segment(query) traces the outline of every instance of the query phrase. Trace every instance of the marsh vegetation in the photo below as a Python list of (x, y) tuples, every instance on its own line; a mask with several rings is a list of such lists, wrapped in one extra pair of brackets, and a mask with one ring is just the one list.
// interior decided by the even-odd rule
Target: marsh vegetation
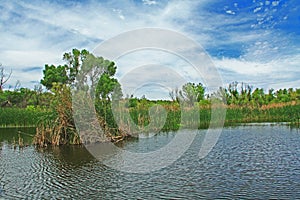
[[(18, 85), (12, 90), (0, 90), (0, 101), (2, 102), (0, 110), (0, 125), (4, 127), (13, 126), (29, 126), (36, 127), (36, 134), (33, 138), (33, 143), (38, 146), (69, 144), (80, 144), (82, 141), (75, 127), (72, 99), (72, 93), (80, 91), (80, 96), (89, 96), (94, 101), (88, 102), (81, 101), (82, 104), (90, 103), (97, 113), (95, 121), (99, 124), (105, 135), (113, 141), (119, 141), (133, 134), (137, 134), (141, 132), (162, 131), (174, 131), (184, 128), (202, 129), (210, 127), (212, 111), (216, 106), (226, 109), (225, 125), (230, 125), (238, 123), (259, 122), (288, 122), (299, 126), (300, 119), (300, 89), (291, 88), (265, 91), (261, 88), (254, 88), (248, 84), (235, 82), (231, 83), (226, 88), (221, 88), (213, 93), (208, 94), (204, 85), (200, 83), (187, 83), (180, 88), (174, 88), (169, 94), (171, 100), (150, 100), (145, 97), (123, 96), (121, 86), (116, 78), (114, 78), (117, 68), (114, 62), (95, 56), (86, 50), (74, 50), (63, 55), (64, 65), (50, 65), (46, 64), (43, 72), (44, 76), (40, 84), (33, 89), (22, 88)], [(133, 122), (139, 129), (133, 129), (130, 124)], [(161, 113), (161, 107), (165, 110), (165, 115)], [(112, 108), (114, 103), (118, 108)], [(155, 124), (149, 128), (150, 123)], [(47, 89), (44, 91), (42, 85)], [(117, 113), (128, 113), (126, 115)]]

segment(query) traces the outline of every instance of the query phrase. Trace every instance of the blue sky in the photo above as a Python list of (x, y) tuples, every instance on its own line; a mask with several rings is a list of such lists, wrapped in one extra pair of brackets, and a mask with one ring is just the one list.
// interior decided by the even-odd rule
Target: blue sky
[[(30, 1), (2, 0), (0, 6), (0, 36), (1, 40), (0, 47), (0, 62), (8, 71), (12, 69), (13, 73), (9, 83), (12, 87), (19, 79), (23, 87), (33, 87), (42, 77), (42, 70), (45, 64), (62, 64), (62, 54), (74, 48), (85, 48), (91, 51), (102, 41), (129, 30), (147, 27), (156, 27), (170, 29), (184, 34), (198, 42), (208, 52), (219, 71), (225, 85), (233, 81), (243, 81), (257, 87), (269, 88), (300, 87), (300, 2), (296, 0), (237, 0), (233, 1), (217, 0), (181, 1), (136, 0), (126, 1), (99, 1), (95, 0), (75, 1)], [(191, 76), (191, 81), (195, 80)]]

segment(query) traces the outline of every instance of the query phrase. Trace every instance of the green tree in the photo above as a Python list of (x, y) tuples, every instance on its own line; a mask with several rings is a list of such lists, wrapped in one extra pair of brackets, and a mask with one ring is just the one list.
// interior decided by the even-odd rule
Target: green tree
[(42, 80), (41, 79), (41, 84), (43, 85), (49, 90), (52, 88), (54, 83), (68, 84), (69, 77), (67, 75), (67, 65), (61, 65), (57, 66), (45, 64), (45, 68), (43, 71), (44, 76)]
[[(50, 140), (52, 144), (78, 143), (78, 137), (75, 133), (75, 124), (72, 115), (71, 89), (85, 92), (81, 94), (90, 95), (96, 98), (95, 103), (98, 105), (95, 105), (100, 117), (104, 116), (104, 120), (111, 120), (112, 117), (109, 104), (110, 104), (111, 99), (120, 99), (122, 95), (121, 87), (116, 78), (113, 78), (116, 72), (116, 67), (114, 62), (106, 60), (102, 57), (97, 57), (85, 50), (72, 49), (72, 52), (66, 53), (63, 55), (63, 59), (67, 64), (58, 66), (50, 65), (45, 65), (44, 76), (41, 83), (54, 94), (53, 100), (51, 106), (56, 117), (54, 118), (52, 122), (40, 129), (41, 130), (37, 135), (36, 143), (40, 144), (39, 139), (44, 137), (40, 137), (43, 133), (47, 132), (54, 137)], [(54, 127), (49, 128), (46, 127), (50, 124)]]
[(274, 98), (275, 100), (274, 93), (274, 89), (272, 88), (268, 90), (268, 94), (266, 94), (266, 102), (267, 104), (273, 102)]
[(289, 102), (291, 99), (289, 93), (288, 95), (288, 90), (286, 89), (279, 89), (279, 90), (275, 92), (276, 100), (278, 102)]
[(42, 80), (41, 79), (41, 84), (45, 86), (49, 90), (53, 87), (53, 83), (65, 84), (71, 86), (74, 84), (76, 77), (78, 73), (81, 68), (82, 64), (88, 55), (92, 55), (86, 50), (79, 51), (78, 49), (73, 49), (72, 52), (65, 53), (63, 56), (63, 60), (66, 61), (66, 65), (57, 65), (59, 66), (45, 64), (45, 68), (43, 71), (44, 76)]
[(113, 92), (115, 93), (115, 98), (119, 98), (122, 96), (121, 91), (121, 87), (117, 79), (113, 78), (116, 72), (116, 67), (114, 62), (108, 62), (107, 64), (106, 62), (105, 70), (102, 74), (98, 82), (96, 90), (96, 97), (108, 100), (110, 100)]
[(258, 106), (263, 106), (261, 105), (265, 104), (265, 94), (263, 89), (262, 88), (258, 89), (260, 88), (256, 88), (252, 94), (252, 100), (253, 104), (256, 104)]
[(241, 85), (241, 90), (238, 101), (240, 105), (244, 105), (249, 103), (251, 100), (251, 98), (252, 86), (248, 84), (242, 82)]
[(229, 94), (227, 101), (230, 104), (237, 104), (238, 102), (239, 97), (239, 93), (237, 88), (238, 84), (238, 82), (233, 82), (229, 84), (227, 91)]
[(297, 100), (300, 100), (300, 89), (297, 88), (295, 91), (295, 95)]
[(185, 101), (189, 104), (187, 105), (194, 105), (195, 102), (199, 102), (204, 99), (204, 97), (205, 89), (201, 83), (200, 83), (196, 85), (195, 83), (189, 83), (191, 82), (187, 83), (182, 86), (182, 90), (179, 92), (184, 101)]

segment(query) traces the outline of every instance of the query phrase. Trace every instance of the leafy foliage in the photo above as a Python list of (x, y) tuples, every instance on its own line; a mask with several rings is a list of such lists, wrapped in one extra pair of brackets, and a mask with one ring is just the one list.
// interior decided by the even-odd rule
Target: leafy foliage
[(48, 107), (50, 105), (51, 97), (53, 96), (51, 93), (47, 92), (43, 92), (41, 86), (36, 85), (34, 90), (31, 90), (27, 88), (21, 88), (13, 91), (7, 90), (4, 91), (0, 93), (0, 102), (2, 107), (12, 107), (25, 108), (29, 106), (39, 107), (44, 108)]
[(186, 102), (188, 105), (193, 106), (194, 104), (195, 103), (204, 100), (205, 94), (205, 87), (200, 83), (197, 84), (189, 82), (182, 86), (182, 89), (180, 90), (177, 88), (169, 93), (169, 95), (173, 101), (179, 102), (180, 101)]
[(243, 83), (234, 82), (229, 84), (228, 88), (220, 88), (214, 95), (219, 97), (222, 101), (227, 103), (227, 105), (237, 105), (242, 106), (259, 107), (270, 104), (275, 103), (284, 103), (294, 101), (300, 101), (300, 89), (295, 89), (291, 88), (287, 89), (280, 89), (276, 91), (273, 89), (269, 89), (267, 93), (261, 88), (257, 88), (252, 90), (253, 87), (247, 84)]
[(44, 71), (43, 69), (44, 76), (42, 80), (41, 79), (41, 84), (45, 86), (47, 89), (51, 89), (52, 88), (54, 83), (58, 83), (67, 84), (69, 79), (67, 76), (67, 65), (60, 65), (56, 67), (57, 66), (51, 65), (47, 65), (46, 63), (45, 67)]
[(113, 78), (116, 72), (116, 67), (114, 62), (105, 59), (101, 57), (97, 57), (85, 50), (72, 49), (72, 52), (66, 53), (63, 56), (63, 60), (66, 61), (66, 65), (53, 66), (45, 65), (44, 76), (41, 82), (46, 88), (51, 90), (54, 96), (51, 107), (56, 116), (54, 122), (43, 124), (38, 128), (39, 132), (36, 137), (36, 143), (42, 146), (48, 143), (54, 144), (56, 145), (70, 143), (80, 143), (78, 135), (76, 132), (74, 120), (72, 114), (71, 89), (87, 92), (85, 95), (90, 95), (95, 98), (95, 102), (99, 105), (96, 107), (99, 112), (100, 121), (105, 121), (102, 125), (111, 124), (111, 126), (115, 126), (113, 121), (110, 103), (112, 98), (118, 100), (122, 97), (121, 87), (116, 78)]
[(181, 96), (189, 105), (193, 105), (195, 102), (199, 102), (204, 99), (204, 97), (205, 89), (201, 83), (199, 83), (196, 85), (195, 83), (191, 83), (189, 82), (182, 86), (182, 91), (179, 92)]

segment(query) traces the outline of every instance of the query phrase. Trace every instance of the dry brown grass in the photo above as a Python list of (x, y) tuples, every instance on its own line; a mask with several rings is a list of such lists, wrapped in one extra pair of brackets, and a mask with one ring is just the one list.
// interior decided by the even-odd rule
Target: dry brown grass
[(274, 108), (280, 108), (288, 106), (291, 106), (298, 105), (296, 101), (292, 101), (290, 102), (285, 102), (277, 103), (273, 103), (266, 105), (262, 105), (261, 108), (262, 110), (266, 110)]

